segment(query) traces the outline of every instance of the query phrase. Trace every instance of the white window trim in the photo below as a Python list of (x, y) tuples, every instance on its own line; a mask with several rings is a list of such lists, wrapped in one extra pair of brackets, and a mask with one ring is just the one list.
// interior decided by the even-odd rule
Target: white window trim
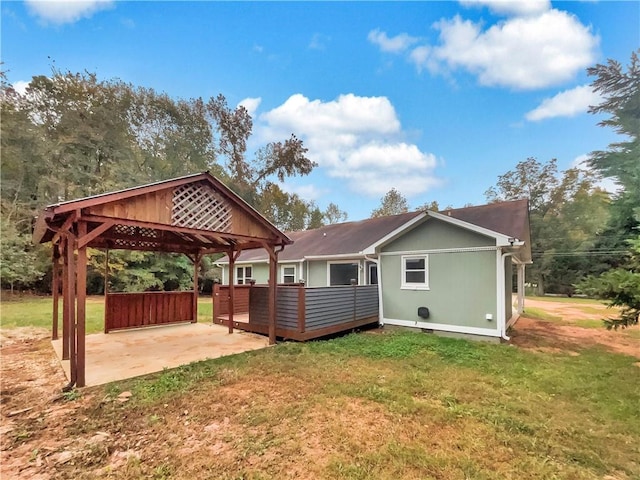
[[(425, 254), (418, 255), (401, 255), (401, 289), (408, 290), (429, 290), (429, 256)], [(406, 281), (406, 260), (410, 259), (424, 259), (425, 263), (425, 282), (418, 283)]]
[[(368, 263), (367, 276), (368, 274), (368, 284), (371, 285), (373, 284), (371, 282), (372, 276), (371, 274), (372, 268), (376, 268), (374, 269), (378, 270), (378, 264), (371, 262), (372, 263)], [(378, 283), (380, 283), (380, 279), (378, 274)]]
[[(238, 268), (242, 268), (243, 275), (242, 278), (243, 282), (242, 285), (246, 285), (248, 284), (247, 280), (253, 279), (253, 273), (254, 273), (252, 264), (246, 264), (242, 265), (234, 265), (235, 271), (234, 279), (235, 285), (240, 285), (239, 280), (241, 279), (240, 278), (237, 274), (237, 272)], [(248, 277), (246, 275), (246, 269), (247, 267), (251, 268), (252, 274), (252, 276)]]
[(330, 281), (330, 269), (331, 265), (336, 264), (356, 264), (358, 273), (357, 284), (360, 285), (361, 283), (361, 274), (362, 266), (360, 260), (347, 260), (343, 261), (331, 261), (327, 262), (327, 269), (326, 286), (331, 286)]
[(285, 280), (285, 269), (288, 268), (293, 268), (294, 272), (293, 273), (293, 281), (288, 283), (297, 283), (296, 277), (297, 279), (297, 265), (295, 264), (282, 264), (280, 268), (281, 274), (280, 279), (281, 277), (281, 283), (286, 283)]

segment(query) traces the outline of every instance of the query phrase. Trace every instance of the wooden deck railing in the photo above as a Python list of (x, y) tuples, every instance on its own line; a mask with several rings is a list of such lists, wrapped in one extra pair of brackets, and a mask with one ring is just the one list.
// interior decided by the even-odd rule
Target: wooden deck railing
[[(378, 321), (379, 306), (377, 285), (369, 285), (329, 287), (306, 287), (295, 283), (295, 285), (278, 285), (277, 298), (276, 336), (298, 340), (306, 340), (358, 327)], [(234, 317), (234, 327), (260, 333), (268, 333), (268, 285), (240, 285), (234, 287), (234, 315), (240, 315), (248, 313), (248, 322), (236, 321), (238, 317)], [(213, 322), (227, 325), (229, 309), (229, 286), (214, 285), (214, 303)]]
[(107, 293), (105, 307), (105, 333), (114, 330), (133, 328), (182, 322), (195, 322), (194, 307), (194, 291), (174, 292), (166, 292), (121, 293)]

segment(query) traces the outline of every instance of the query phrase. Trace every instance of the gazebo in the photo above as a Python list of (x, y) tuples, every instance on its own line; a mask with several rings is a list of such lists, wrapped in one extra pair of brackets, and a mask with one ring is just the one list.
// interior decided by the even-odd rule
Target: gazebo
[[(68, 388), (85, 386), (85, 320), (86, 304), (87, 248), (136, 250), (185, 254), (194, 263), (194, 289), (189, 292), (150, 292), (127, 294), (109, 294), (105, 278), (105, 332), (120, 328), (137, 328), (179, 322), (197, 322), (198, 270), (203, 254), (224, 253), (230, 258), (231, 285), (233, 285), (234, 262), (242, 250), (265, 248), (269, 254), (270, 262), (268, 315), (269, 319), (269, 341), (272, 345), (276, 339), (276, 289), (278, 252), (293, 242), (259, 213), (215, 177), (206, 172), (127, 189), (54, 204), (47, 206), (37, 218), (33, 235), (34, 243), (53, 243), (53, 338), (57, 339), (59, 292), (62, 285), (62, 359), (70, 361), (70, 381)], [(229, 313), (229, 333), (233, 333), (233, 312)], [(233, 305), (233, 288), (229, 290), (230, 304)]]

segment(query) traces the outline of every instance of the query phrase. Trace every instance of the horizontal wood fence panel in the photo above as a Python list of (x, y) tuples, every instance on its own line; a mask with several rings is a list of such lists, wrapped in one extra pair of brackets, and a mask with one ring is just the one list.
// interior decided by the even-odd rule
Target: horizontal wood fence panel
[[(234, 285), (234, 314), (249, 313), (249, 298), (251, 285)], [(229, 286), (215, 285), (213, 294), (217, 297), (214, 300), (215, 308), (214, 315), (220, 316), (229, 314)]]
[[(362, 286), (305, 287), (298, 284), (277, 286), (276, 336), (299, 340), (306, 340), (376, 322), (379, 314), (378, 289), (376, 285)], [(235, 313), (249, 313), (248, 323), (234, 321), (236, 327), (265, 334), (268, 330), (268, 311), (269, 287), (265, 285), (241, 285), (234, 287)], [(214, 296), (214, 322), (224, 323), (228, 314), (228, 286), (216, 286)]]
[(111, 293), (107, 294), (105, 305), (105, 332), (122, 329), (135, 328), (182, 322), (190, 322), (194, 320), (193, 301), (194, 291), (186, 292), (153, 292), (131, 293)]

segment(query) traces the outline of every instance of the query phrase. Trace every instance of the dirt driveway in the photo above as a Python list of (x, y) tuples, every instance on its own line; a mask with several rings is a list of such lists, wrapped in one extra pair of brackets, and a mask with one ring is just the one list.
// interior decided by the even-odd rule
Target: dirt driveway
[[(512, 343), (523, 348), (549, 352), (558, 351), (576, 352), (581, 348), (588, 346), (600, 345), (612, 351), (640, 358), (640, 326), (635, 326), (624, 330), (610, 331), (598, 324), (603, 318), (612, 317), (616, 313), (604, 305), (595, 302), (591, 303), (577, 303), (526, 299), (524, 316), (520, 318), (514, 327), (511, 334)], [(554, 316), (559, 320), (549, 321), (541, 320), (528, 317), (526, 311), (527, 307), (538, 309)], [(578, 324), (586, 320), (592, 320), (593, 328), (584, 328)]]

